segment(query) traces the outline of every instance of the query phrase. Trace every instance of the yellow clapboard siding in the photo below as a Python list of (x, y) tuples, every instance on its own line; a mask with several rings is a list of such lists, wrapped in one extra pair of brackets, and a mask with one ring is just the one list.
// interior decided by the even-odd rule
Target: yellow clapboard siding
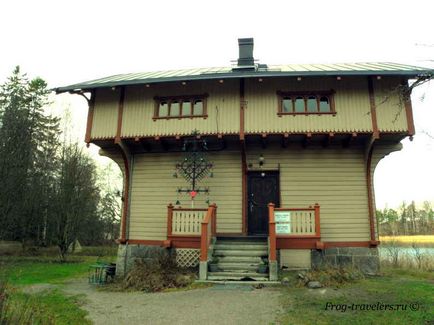
[[(176, 179), (172, 176), (175, 170), (175, 164), (182, 159), (182, 154), (172, 153), (166, 154), (148, 154), (136, 155), (134, 159), (133, 178), (131, 193), (130, 220), (130, 238), (137, 239), (166, 239), (167, 221), (167, 205), (179, 199), (183, 207), (190, 208), (190, 201), (187, 194), (177, 194), (177, 187), (185, 187), (189, 184), (180, 177)], [(200, 187), (210, 187), (209, 201), (218, 203), (217, 222), (217, 231), (237, 233), (241, 232), (241, 154), (237, 151), (226, 150), (219, 152), (208, 152), (208, 159), (214, 163), (214, 178), (207, 178), (200, 182)], [(195, 207), (205, 208), (206, 195), (199, 193), (195, 203)]]
[[(321, 233), (323, 241), (332, 241), (338, 239), (342, 241), (369, 240), (369, 227), (367, 193), (363, 152), (359, 147), (344, 150), (339, 146), (327, 148), (312, 147), (302, 148), (292, 148), (283, 150), (278, 146), (270, 146), (266, 149), (252, 148), (247, 150), (247, 161), (256, 166), (258, 157), (263, 154), (267, 168), (280, 169), (281, 206), (298, 208), (310, 206), (316, 203), (320, 203)], [(336, 178), (335, 174), (341, 176)]]

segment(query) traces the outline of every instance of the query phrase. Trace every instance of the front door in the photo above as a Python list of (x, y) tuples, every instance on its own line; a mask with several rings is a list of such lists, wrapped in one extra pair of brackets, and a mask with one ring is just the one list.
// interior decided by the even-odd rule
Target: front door
[(262, 171), (258, 172), (248, 172), (247, 179), (248, 190), (247, 192), (248, 198), (247, 202), (248, 220), (248, 231), (249, 235), (264, 235), (268, 233), (268, 205), (270, 202), (274, 203), (278, 208), (280, 204), (279, 185), (279, 173), (275, 171)]

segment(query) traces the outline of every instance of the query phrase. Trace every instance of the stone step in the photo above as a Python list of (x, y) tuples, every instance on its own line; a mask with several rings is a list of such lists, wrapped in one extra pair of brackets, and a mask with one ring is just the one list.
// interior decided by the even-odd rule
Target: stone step
[(216, 243), (214, 247), (215, 249), (224, 250), (268, 250), (268, 245), (264, 244), (226, 244)]
[(268, 254), (268, 249), (263, 248), (265, 249), (247, 250), (229, 250), (223, 249), (225, 250), (219, 249), (215, 249), (214, 252), (214, 256), (247, 256), (258, 257), (267, 256)]

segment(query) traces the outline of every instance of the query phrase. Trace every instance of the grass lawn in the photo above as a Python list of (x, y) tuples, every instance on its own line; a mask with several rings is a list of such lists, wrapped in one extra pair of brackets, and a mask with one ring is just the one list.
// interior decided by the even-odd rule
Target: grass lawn
[[(0, 256), (0, 274), (9, 284), (11, 288), (9, 292), (10, 296), (9, 302), (12, 310), (20, 319), (9, 322), (12, 324), (65, 324), (91, 324), (89, 320), (85, 318), (87, 313), (80, 308), (83, 298), (79, 296), (65, 296), (61, 290), (61, 284), (66, 280), (77, 277), (86, 277), (90, 265), (95, 263), (97, 259), (109, 262), (114, 260), (114, 256), (106, 256), (102, 258), (95, 256), (70, 256), (67, 263), (59, 263), (56, 257), (51, 256), (39, 256), (31, 257), (21, 256), (17, 257), (5, 256)], [(32, 294), (24, 293), (20, 289), (23, 285), (55, 284), (54, 289)], [(30, 317), (31, 322), (26, 322), (26, 317)]]
[(82, 275), (86, 273), (90, 264), (95, 260), (95, 258), (87, 257), (79, 260), (72, 261), (64, 263), (60, 263), (50, 258), (40, 259), (42, 258), (16, 258), (0, 259), (0, 266), (3, 272), (5, 273), (9, 283), (13, 285), (25, 285), (41, 283), (60, 283), (66, 279)]
[[(281, 320), (282, 324), (368, 324), (427, 324), (434, 321), (434, 276), (432, 272), (423, 272), (389, 269), (383, 269), (383, 276), (364, 279), (350, 284), (346, 284), (336, 288), (326, 288), (311, 290), (304, 288), (289, 287), (283, 289), (282, 302), (285, 311)], [(378, 311), (370, 310), (360, 310), (367, 307), (352, 307), (360, 309), (351, 311), (349, 306), (343, 311), (345, 305), (360, 304), (376, 305), (377, 303), (395, 305), (400, 304), (406, 306), (406, 310), (382, 310)], [(330, 303), (335, 306), (333, 311)], [(325, 309), (329, 302), (328, 310)], [(402, 309), (403, 307), (392, 307)]]

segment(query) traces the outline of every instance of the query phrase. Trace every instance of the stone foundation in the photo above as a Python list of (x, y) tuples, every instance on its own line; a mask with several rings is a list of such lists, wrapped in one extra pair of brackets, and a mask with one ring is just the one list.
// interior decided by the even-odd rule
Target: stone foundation
[(162, 254), (166, 255), (175, 254), (174, 250), (157, 246), (133, 245), (119, 245), (118, 250), (116, 265), (116, 276), (124, 277), (132, 267), (136, 259), (143, 259), (152, 260), (156, 258)]
[(320, 269), (326, 267), (353, 267), (358, 269), (365, 274), (370, 275), (374, 275), (379, 273), (379, 261), (378, 250), (377, 248), (357, 247), (341, 247), (337, 248), (330, 248), (322, 250), (312, 250), (311, 253), (312, 268)]

